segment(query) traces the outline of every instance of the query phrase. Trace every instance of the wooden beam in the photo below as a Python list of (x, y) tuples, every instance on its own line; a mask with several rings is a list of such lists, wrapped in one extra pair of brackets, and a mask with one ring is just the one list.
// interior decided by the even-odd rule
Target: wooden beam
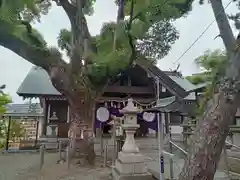
[(116, 93), (120, 93), (135, 94), (153, 94), (154, 92), (154, 90), (152, 88), (148, 87), (144, 87), (128, 86), (119, 86), (116, 85), (112, 86), (108, 86), (104, 92), (110, 93), (108, 92)]
[[(98, 101), (98, 102), (113, 101), (126, 101), (130, 98), (128, 97), (124, 98), (114, 97), (101, 97)], [(135, 100), (139, 102), (140, 103), (144, 104), (148, 104), (153, 102), (157, 99), (153, 98), (145, 98), (147, 99), (139, 98), (132, 98)]]

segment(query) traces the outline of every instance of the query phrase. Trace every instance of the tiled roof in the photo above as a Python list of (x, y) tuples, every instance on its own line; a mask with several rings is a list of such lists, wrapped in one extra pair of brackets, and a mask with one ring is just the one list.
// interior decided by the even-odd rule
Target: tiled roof
[(143, 111), (150, 112), (178, 112), (184, 114), (190, 115), (194, 115), (195, 114), (196, 106), (197, 105), (195, 101), (190, 101), (183, 99), (185, 100), (180, 100), (176, 99), (173, 95), (173, 97), (171, 97), (160, 99), (160, 103), (156, 106), (152, 108), (146, 109)]
[(48, 74), (47, 73), (43, 68), (34, 66), (29, 72), (24, 80), (20, 86), (17, 91), (17, 94), (21, 96), (36, 97), (40, 95), (61, 95), (53, 86), (50, 79)]
[[(56, 90), (53, 86), (49, 77), (46, 71), (43, 69), (39, 67), (33, 67), (28, 74), (17, 91), (17, 94), (21, 96), (32, 97), (37, 97), (43, 95), (49, 95), (51, 96), (56, 95), (58, 96), (62, 94)], [(144, 64), (140, 62), (141, 63), (136, 63), (154, 76), (159, 78), (161, 84), (162, 84), (175, 96), (182, 98), (186, 97), (188, 95), (188, 91), (195, 89), (195, 85), (191, 84), (188, 80), (182, 77), (180, 73), (176, 72), (162, 71), (157, 67), (153, 65), (149, 64)], [(194, 93), (193, 93), (188, 96), (191, 99), (195, 99), (195, 97)]]
[(172, 94), (178, 97), (182, 98), (186, 97), (188, 93), (187, 93), (185, 89), (171, 78), (170, 77), (166, 72), (162, 71), (157, 67), (151, 64), (148, 64), (140, 62), (138, 64), (144, 69), (149, 72), (153, 74), (152, 75), (159, 78), (161, 84), (165, 86)]
[(30, 103), (32, 104), (26, 103), (28, 104), (10, 104), (6, 105), (6, 109), (7, 109), (6, 113), (3, 115), (8, 116), (43, 116), (43, 111), (39, 103)]

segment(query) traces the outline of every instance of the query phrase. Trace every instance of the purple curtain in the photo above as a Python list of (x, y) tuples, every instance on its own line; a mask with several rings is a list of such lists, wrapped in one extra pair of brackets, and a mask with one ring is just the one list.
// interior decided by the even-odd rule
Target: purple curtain
[[(152, 122), (148, 122), (143, 119), (143, 113), (138, 113), (137, 116), (137, 123), (146, 126), (148, 126), (146, 127), (154, 130), (157, 131), (158, 127), (157, 129), (157, 116), (155, 116), (154, 120)], [(117, 117), (121, 117), (124, 115), (120, 113), (118, 108), (113, 107), (109, 107), (107, 108), (109, 111), (110, 115), (113, 115)], [(96, 114), (96, 113), (98, 109), (98, 108), (103, 107), (104, 107), (104, 105), (101, 105), (97, 106), (97, 107), (95, 111), (95, 129), (101, 127), (101, 121), (98, 120)], [(102, 123), (102, 127), (103, 126), (111, 121), (111, 117), (109, 117), (108, 121)], [(122, 108), (123, 107), (119, 108), (122, 109)]]

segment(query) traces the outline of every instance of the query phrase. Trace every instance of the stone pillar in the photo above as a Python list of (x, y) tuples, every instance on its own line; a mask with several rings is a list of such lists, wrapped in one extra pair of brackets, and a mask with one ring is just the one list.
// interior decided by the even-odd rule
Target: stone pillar
[(134, 107), (134, 105), (131, 98), (130, 100), (129, 98), (127, 106), (120, 111), (124, 114), (124, 123), (122, 126), (126, 133), (126, 138), (121, 152), (119, 152), (118, 157), (112, 170), (113, 179), (116, 180), (148, 180), (153, 179), (151, 174), (149, 173), (148, 172), (145, 161), (146, 157), (141, 154), (140, 155), (139, 149), (136, 144), (135, 142), (134, 135), (136, 131), (139, 126), (137, 123), (137, 118), (138, 108)]

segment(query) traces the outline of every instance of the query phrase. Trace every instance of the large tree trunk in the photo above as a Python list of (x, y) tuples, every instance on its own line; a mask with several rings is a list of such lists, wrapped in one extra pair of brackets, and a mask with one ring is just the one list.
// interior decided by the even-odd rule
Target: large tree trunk
[(212, 180), (216, 171), (217, 165), (219, 161), (225, 142), (229, 130), (229, 126), (235, 117), (235, 115), (239, 106), (239, 102), (240, 94), (239, 96), (240, 84), (240, 54), (239, 49), (239, 45), (236, 46), (235, 40), (222, 4), (222, 0), (210, 0), (220, 33), (221, 37), (222, 38), (230, 60), (228, 65), (226, 68), (226, 73), (225, 78), (221, 80), (218, 93), (215, 94), (213, 99), (209, 102), (202, 120), (200, 121), (192, 139), (193, 143), (190, 150), (182, 171), (179, 177), (179, 180)]
[(183, 169), (180, 175), (179, 180), (212, 180), (216, 171), (217, 165), (219, 161), (222, 149), (225, 143), (226, 138), (228, 134), (229, 129), (228, 127), (231, 123), (235, 116), (238, 106), (239, 94), (230, 92), (233, 99), (229, 99), (229, 94), (225, 94), (229, 91), (221, 91), (217, 94), (216, 94), (209, 107), (205, 113), (204, 118), (200, 121), (198, 126), (195, 131), (193, 139), (193, 143), (190, 148), (189, 154), (186, 161)]
[(75, 96), (67, 97), (70, 105), (71, 117), (71, 123), (69, 128), (70, 146), (70, 152), (71, 158), (78, 159), (80, 160), (78, 162), (83, 163), (81, 160), (86, 160), (89, 164), (93, 165), (95, 160), (94, 144), (93, 121), (94, 109), (95, 105), (95, 101), (91, 98), (82, 99), (78, 96), (74, 95)]
[(93, 119), (95, 107), (95, 95), (87, 88), (83, 82), (83, 76), (79, 77), (78, 78), (72, 75), (69, 75), (69, 71), (68, 67), (63, 67), (59, 66), (52, 67), (49, 72), (49, 75), (51, 78), (52, 83), (56, 88), (60, 92), (66, 97), (70, 107), (71, 115), (71, 122), (69, 127), (70, 147), (70, 156), (73, 158), (86, 159), (89, 164), (94, 164), (95, 155), (94, 150), (94, 145), (93, 125)]

